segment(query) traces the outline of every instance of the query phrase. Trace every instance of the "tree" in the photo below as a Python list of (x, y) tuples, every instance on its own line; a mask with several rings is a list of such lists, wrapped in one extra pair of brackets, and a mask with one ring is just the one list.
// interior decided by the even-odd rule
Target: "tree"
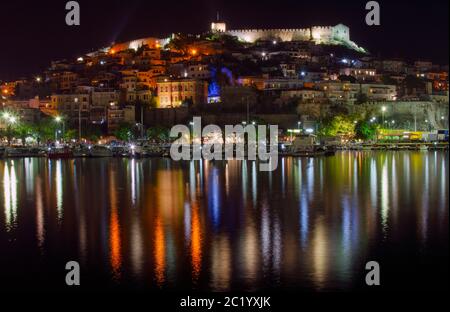
[(391, 78), (392, 77), (386, 74), (384, 75), (383, 75), (381, 79), (383, 84), (388, 85), (396, 85), (397, 83), (395, 79)]
[(336, 136), (341, 135), (339, 136), (353, 137), (355, 134), (355, 122), (351, 116), (345, 115), (336, 115), (324, 121), (320, 126), (319, 133), (324, 136)]
[(70, 141), (68, 140), (76, 139), (78, 136), (78, 130), (72, 129), (67, 129), (69, 130), (65, 131), (64, 135), (64, 139)]
[(357, 138), (365, 140), (373, 139), (376, 135), (377, 131), (377, 127), (374, 123), (370, 123), (364, 120), (365, 121), (360, 121), (356, 124), (355, 129), (355, 133)]
[(150, 139), (157, 141), (163, 141), (161, 142), (167, 141), (170, 137), (170, 132), (168, 128), (158, 126), (156, 127), (152, 127), (147, 130), (147, 137)]
[(34, 137), (38, 144), (39, 144), (43, 141), (47, 141), (53, 139), (57, 125), (56, 124), (52, 118), (43, 118), (36, 123), (32, 125), (32, 136)]
[(98, 141), (99, 137), (102, 136), (103, 131), (102, 127), (104, 127), (104, 125), (100, 125), (91, 123), (88, 123), (83, 127), (82, 132), (82, 137), (83, 137), (93, 142)]
[(339, 80), (343, 82), (357, 83), (356, 82), (356, 78), (354, 76), (348, 75), (339, 75), (338, 77), (338, 81)]
[(355, 103), (356, 104), (358, 105), (366, 103), (368, 100), (368, 96), (365, 94), (361, 92), (360, 91), (357, 95)]
[(22, 145), (25, 145), (26, 143), (26, 138), (32, 136), (33, 134), (33, 128), (30, 124), (22, 122), (16, 126), (14, 130), (14, 134), (21, 139), (22, 143)]
[(0, 129), (0, 137), (4, 138), (6, 137), (8, 145), (10, 145), (12, 140), (14, 136), (15, 131), (14, 130), (11, 126), (9, 126), (3, 129)]
[(315, 119), (316, 120), (320, 118), (321, 116), (321, 104), (319, 103), (299, 103), (297, 107), (297, 113), (301, 116), (307, 116), (311, 119)]
[(134, 137), (133, 132), (133, 127), (131, 124), (127, 123), (120, 123), (118, 127), (114, 132), (114, 135), (120, 140), (124, 141), (128, 141), (132, 139)]

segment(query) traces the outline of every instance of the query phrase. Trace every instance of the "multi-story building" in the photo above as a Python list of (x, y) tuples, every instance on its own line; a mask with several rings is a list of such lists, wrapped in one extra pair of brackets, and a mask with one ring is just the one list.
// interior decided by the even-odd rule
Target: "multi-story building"
[(202, 79), (207, 79), (211, 77), (211, 73), (210, 72), (209, 67), (207, 64), (197, 63), (192, 63), (194, 64), (189, 64), (187, 65), (183, 74), (183, 77), (187, 78)]
[(325, 101), (325, 97), (324, 92), (325, 91), (312, 89), (302, 88), (304, 89), (282, 90), (280, 95), (280, 99), (284, 101), (291, 99), (297, 99), (305, 103), (321, 103)]
[(51, 72), (47, 73), (47, 77), (46, 79), (50, 84), (53, 90), (60, 91), (70, 91), (74, 89), (78, 84), (78, 74), (73, 72), (67, 71), (64, 71), (60, 72)]
[(393, 59), (389, 59), (391, 60), (374, 61), (374, 65), (376, 66), (378, 71), (379, 70), (384, 72), (395, 73), (405, 73), (407, 68), (406, 63), (405, 61), (401, 60)]
[(122, 78), (122, 82), (120, 85), (121, 88), (126, 90), (127, 91), (135, 91), (137, 87), (138, 79), (136, 76), (136, 75), (131, 76), (130, 74), (129, 76), (125, 76)]
[(206, 81), (194, 79), (173, 79), (165, 78), (157, 81), (158, 103), (158, 107), (163, 108), (177, 107), (185, 103), (191, 102), (194, 105), (207, 103), (208, 89), (208, 85)]
[(349, 103), (354, 103), (357, 99), (359, 94), (362, 94), (366, 96), (368, 101), (395, 101), (397, 98), (396, 85), (368, 84), (362, 84), (342, 82), (332, 81), (324, 81), (316, 83), (316, 88), (323, 91), (326, 98), (332, 102)]
[(108, 108), (107, 112), (107, 116), (108, 132), (113, 133), (118, 127), (122, 123), (135, 123), (136, 119), (135, 112), (135, 106), (131, 105), (128, 105), (120, 109), (117, 105), (113, 105)]
[(124, 102), (129, 103), (139, 102), (144, 103), (150, 104), (153, 100), (153, 94), (152, 90), (146, 89), (140, 89), (142, 90), (137, 89), (139, 90), (127, 91), (124, 94)]
[(341, 68), (339, 72), (341, 76), (342, 75), (351, 76), (355, 77), (358, 81), (374, 81), (376, 78), (376, 70), (371, 68)]
[(52, 114), (56, 114), (65, 116), (69, 120), (78, 120), (79, 115), (83, 123), (87, 123), (89, 119), (90, 107), (90, 96), (88, 92), (77, 92), (79, 93), (65, 94), (57, 94), (51, 95), (50, 107), (48, 107), (48, 111), (52, 112)]

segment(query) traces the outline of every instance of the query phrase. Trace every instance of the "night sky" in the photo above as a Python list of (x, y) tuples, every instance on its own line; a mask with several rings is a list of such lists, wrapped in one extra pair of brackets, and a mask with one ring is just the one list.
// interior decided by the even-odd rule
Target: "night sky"
[(200, 33), (207, 30), (219, 11), (222, 19), (226, 21), (228, 28), (301, 28), (316, 25), (334, 25), (341, 22), (350, 27), (351, 40), (368, 49), (372, 54), (387, 57), (403, 57), (407, 59), (418, 59), (431, 60), (438, 63), (448, 64), (449, 50), (449, 0), (406, 1), (380, 0), (381, 10), (381, 26), (366, 26), (365, 21), (365, 1), (333, 1), (329, 0), (315, 1), (287, 0), (242, 0), (238, 1), (226, 0), (161, 1), (143, 0), (139, 1), (131, 0), (79, 0), (81, 8), (81, 26), (66, 26), (65, 21), (65, 0), (36, 0), (32, 1), (15, 0), (2, 2), (0, 10), (0, 79), (14, 79), (44, 70), (52, 60), (74, 57), (107, 45), (114, 41), (118, 42), (147, 36), (164, 37), (174, 32)]

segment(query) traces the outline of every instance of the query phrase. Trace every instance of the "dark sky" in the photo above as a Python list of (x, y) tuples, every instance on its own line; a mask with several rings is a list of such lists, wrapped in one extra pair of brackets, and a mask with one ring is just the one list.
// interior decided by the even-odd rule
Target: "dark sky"
[(342, 22), (350, 27), (351, 39), (374, 54), (389, 57), (403, 57), (409, 59), (425, 59), (440, 63), (448, 64), (449, 50), (449, 0), (379, 0), (381, 7), (381, 26), (366, 26), (365, 21), (365, 1), (323, 0), (319, 1), (285, 0), (239, 0), (194, 0), (190, 1), (160, 0), (156, 1), (148, 0), (78, 0), (81, 7), (81, 26), (68, 27), (65, 23), (65, 0), (14, 0), (2, 2), (0, 10), (0, 79), (13, 79), (39, 72), (47, 67), (51, 60), (73, 57), (111, 43), (148, 36), (166, 36), (173, 32), (199, 33), (208, 29), (218, 10), (222, 18), (226, 21), (229, 28), (299, 28), (314, 25), (332, 25)]

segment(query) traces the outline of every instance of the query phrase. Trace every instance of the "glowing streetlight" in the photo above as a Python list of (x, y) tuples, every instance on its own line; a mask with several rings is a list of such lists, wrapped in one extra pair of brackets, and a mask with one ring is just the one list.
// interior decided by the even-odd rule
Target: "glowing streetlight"
[(382, 106), (381, 111), (382, 109), (382, 121), (384, 125), (384, 114), (386, 110), (386, 106)]

